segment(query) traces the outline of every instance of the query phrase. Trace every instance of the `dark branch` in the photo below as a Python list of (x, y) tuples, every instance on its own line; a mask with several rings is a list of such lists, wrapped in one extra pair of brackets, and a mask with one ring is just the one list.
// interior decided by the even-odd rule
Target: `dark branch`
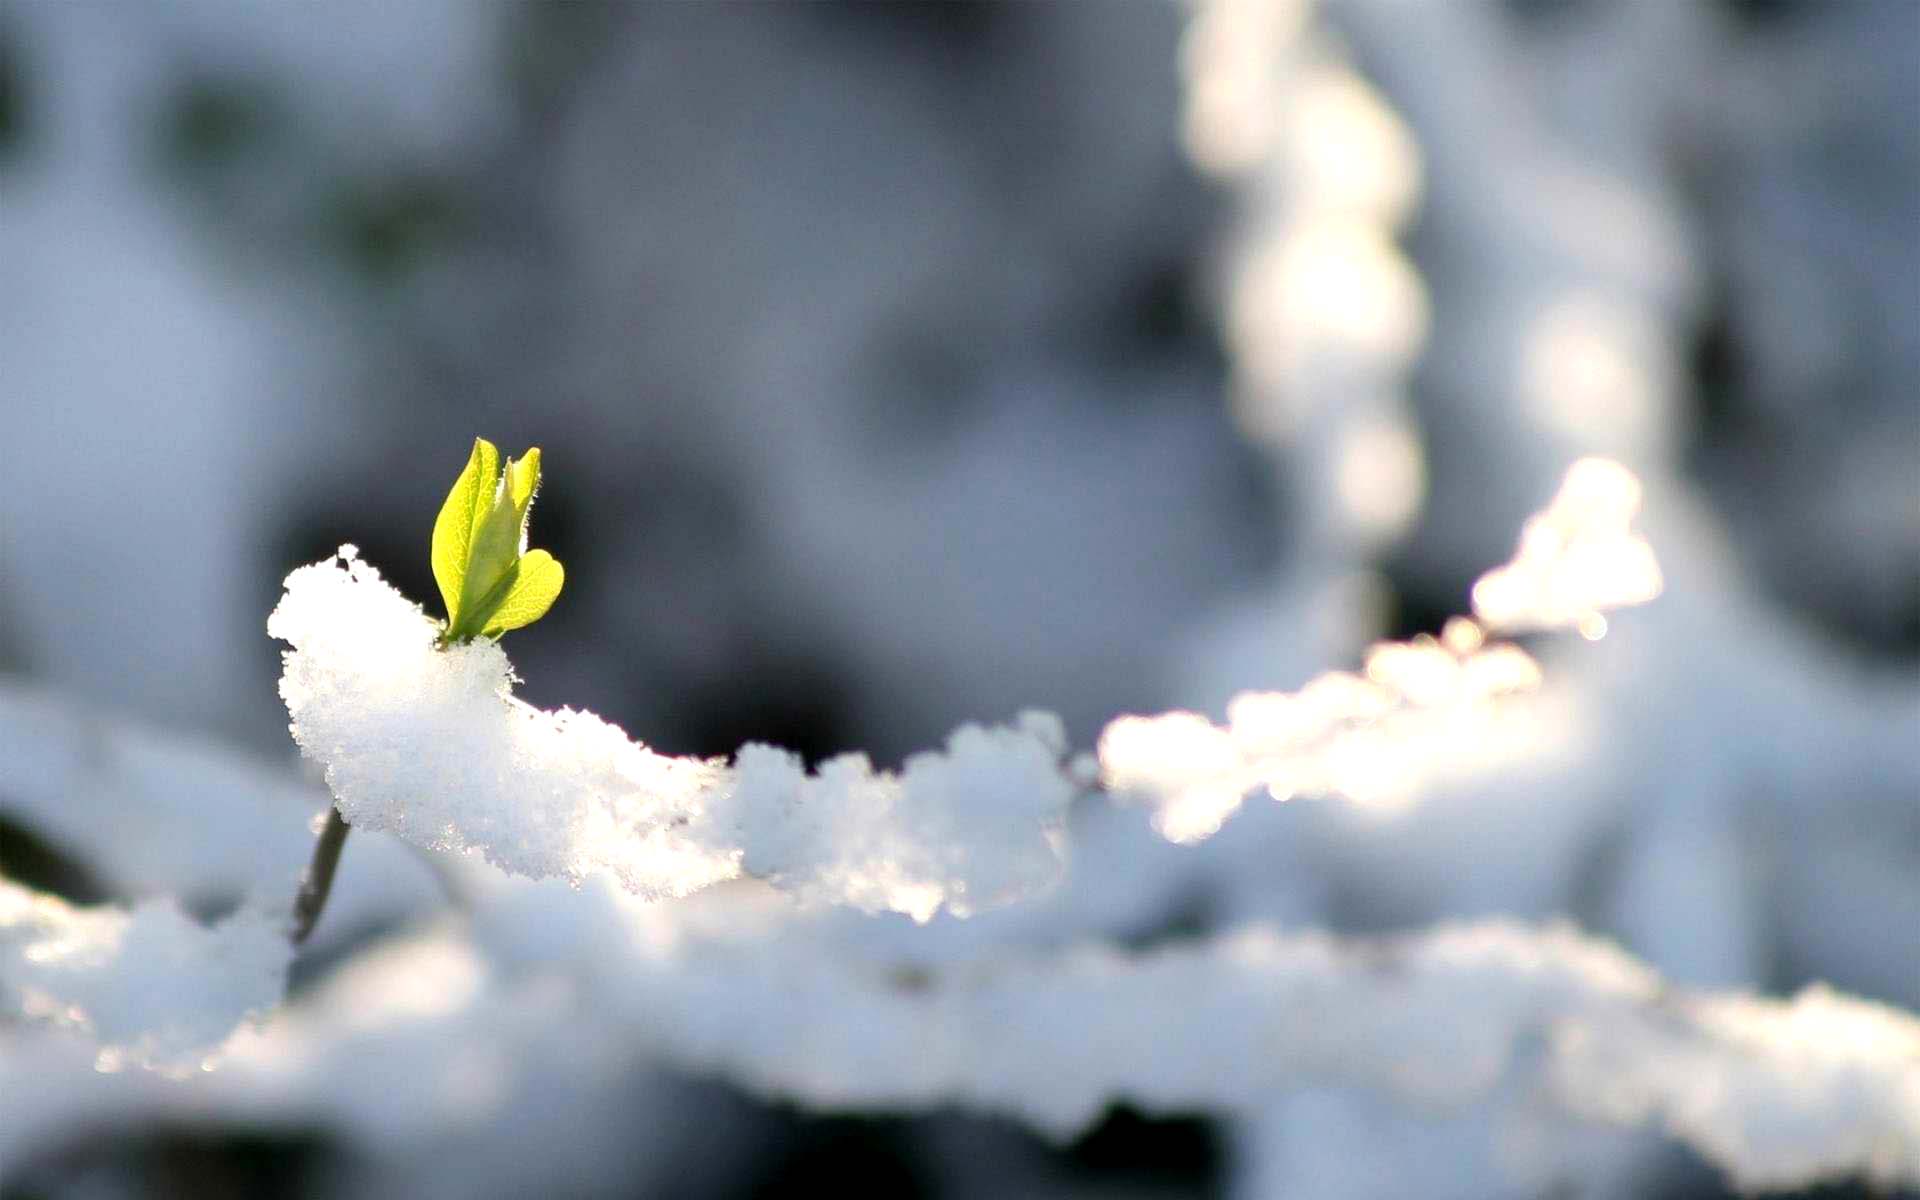
[(297, 946), (304, 942), (317, 922), (327, 900), (343, 846), (350, 827), (336, 808), (330, 808), (327, 822), (315, 846), (312, 858), (295, 901), (293, 913), (295, 921), (290, 940)]

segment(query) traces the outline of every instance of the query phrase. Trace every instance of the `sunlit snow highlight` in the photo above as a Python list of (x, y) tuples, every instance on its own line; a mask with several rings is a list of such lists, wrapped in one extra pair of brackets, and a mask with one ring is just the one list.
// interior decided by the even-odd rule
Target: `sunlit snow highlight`
[(1640, 604), (1659, 596), (1663, 586), (1661, 571), (1648, 543), (1630, 528), (1641, 504), (1641, 483), (1626, 468), (1607, 460), (1587, 457), (1574, 464), (1548, 509), (1526, 521), (1516, 553), (1511, 562), (1482, 576), (1472, 589), (1475, 613), (1489, 628), (1506, 631), (1576, 627), (1594, 638), (1605, 632), (1605, 622), (1594, 623), (1604, 609)]
[(1474, 591), (1479, 620), (1452, 618), (1440, 636), (1377, 644), (1367, 653), (1363, 673), (1323, 673), (1296, 693), (1242, 693), (1230, 703), (1224, 728), (1192, 712), (1122, 717), (1107, 725), (1098, 745), (1103, 780), (1113, 791), (1152, 803), (1155, 827), (1172, 840), (1186, 842), (1211, 836), (1253, 789), (1265, 787), (1277, 800), (1299, 795), (1336, 795), (1378, 809), (1408, 805), (1425, 779), (1450, 766), (1496, 763), (1525, 747), (1533, 723), (1506, 699), (1539, 689), (1541, 668), (1520, 646), (1486, 639), (1486, 630), (1574, 626), (1591, 639), (1606, 631), (1600, 610), (1643, 602), (1659, 594), (1660, 573), (1649, 546), (1629, 527), (1639, 505), (1640, 485), (1625, 468), (1601, 459), (1576, 462), (1549, 508), (1528, 521), (1514, 561), (1484, 576)]

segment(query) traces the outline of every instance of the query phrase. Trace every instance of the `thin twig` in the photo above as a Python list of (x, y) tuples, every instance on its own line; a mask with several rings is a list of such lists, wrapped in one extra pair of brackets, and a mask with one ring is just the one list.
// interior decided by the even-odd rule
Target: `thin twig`
[(319, 919), (329, 894), (343, 845), (350, 827), (336, 808), (330, 808), (327, 822), (316, 843), (311, 861), (294, 902), (294, 925), (290, 935), (294, 946), (303, 943)]

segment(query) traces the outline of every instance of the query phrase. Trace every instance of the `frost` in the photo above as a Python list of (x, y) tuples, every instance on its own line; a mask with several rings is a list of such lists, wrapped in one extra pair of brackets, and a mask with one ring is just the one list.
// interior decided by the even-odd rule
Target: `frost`
[(682, 896), (746, 872), (804, 898), (909, 914), (924, 922), (943, 906), (957, 913), (1016, 898), (1056, 881), (1063, 863), (1058, 834), (1075, 787), (1060, 765), (1065, 744), (1056, 719), (1033, 713), (1011, 728), (961, 727), (941, 752), (915, 755), (899, 773), (877, 771), (863, 755), (840, 755), (809, 775), (794, 757), (765, 746), (745, 746), (734, 764), (657, 754), (589, 712), (537, 710), (512, 697), (512, 671), (500, 646), (487, 641), (435, 650), (435, 625), (347, 547), (334, 559), (293, 571), (267, 629), (289, 643), (280, 687), (302, 752), (322, 763), (340, 810), (350, 823), (436, 850), (475, 851), (511, 874), (578, 882), (603, 869), (642, 897)]

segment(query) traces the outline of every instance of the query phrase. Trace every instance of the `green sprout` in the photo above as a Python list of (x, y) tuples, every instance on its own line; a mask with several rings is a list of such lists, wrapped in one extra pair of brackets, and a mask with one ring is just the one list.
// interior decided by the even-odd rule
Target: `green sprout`
[(521, 459), (502, 461), (495, 445), (476, 437), (467, 465), (453, 486), (434, 524), (431, 555), (433, 572), (446, 607), (447, 620), (438, 644), (466, 643), (477, 637), (496, 638), (507, 631), (528, 625), (546, 613), (562, 589), (565, 570), (546, 550), (526, 550), (527, 517), (540, 480), (540, 450), (531, 447)]
[[(528, 514), (540, 480), (540, 450), (532, 447), (519, 460), (507, 459), (504, 465), (494, 444), (476, 437), (468, 462), (436, 517), (431, 546), (432, 570), (446, 607), (447, 621), (436, 643), (441, 647), (479, 637), (494, 638), (544, 616), (560, 592), (565, 578), (562, 565), (543, 549), (526, 550)], [(294, 903), (290, 938), (297, 947), (310, 935), (326, 902), (350, 826), (335, 806), (330, 811)]]

